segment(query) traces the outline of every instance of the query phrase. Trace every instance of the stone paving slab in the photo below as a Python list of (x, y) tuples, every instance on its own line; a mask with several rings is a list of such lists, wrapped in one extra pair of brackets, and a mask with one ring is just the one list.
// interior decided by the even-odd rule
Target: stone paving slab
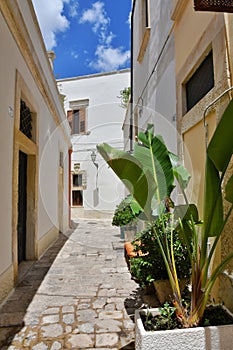
[[(131, 295), (135, 296), (138, 286), (131, 278), (124, 258), (123, 243), (120, 239), (120, 233), (118, 228), (114, 228), (109, 220), (80, 220), (74, 232), (64, 239), (63, 246), (54, 259), (52, 266), (48, 270), (48, 263), (53, 260), (48, 257), (42, 263), (43, 269), (40, 273), (40, 263), (36, 262), (25, 278), (16, 289), (17, 299), (13, 294), (9, 301), (4, 305), (0, 317), (0, 345), (4, 343), (4, 339), (8, 341), (8, 345), (3, 345), (1, 349), (17, 350), (22, 349), (28, 350), (91, 349), (134, 349), (134, 325), (131, 304), (127, 309), (127, 299), (131, 301)], [(27, 289), (31, 290), (31, 294), (26, 299)], [(27, 309), (21, 314), (27, 303)], [(44, 277), (41, 284), (39, 277)], [(22, 326), (17, 328), (11, 326)]]

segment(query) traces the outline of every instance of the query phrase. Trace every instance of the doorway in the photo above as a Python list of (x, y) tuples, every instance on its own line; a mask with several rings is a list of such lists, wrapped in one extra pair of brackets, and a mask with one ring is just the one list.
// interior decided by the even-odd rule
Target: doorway
[(18, 223), (17, 227), (18, 243), (18, 263), (19, 265), (22, 261), (26, 260), (26, 248), (27, 226), (27, 168), (28, 158), (27, 154), (26, 154), (21, 151), (19, 151), (19, 157), (18, 180)]

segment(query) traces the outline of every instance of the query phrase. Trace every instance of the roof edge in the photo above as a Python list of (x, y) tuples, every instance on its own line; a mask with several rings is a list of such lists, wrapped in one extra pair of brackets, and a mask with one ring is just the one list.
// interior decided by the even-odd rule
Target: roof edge
[(116, 71), (106, 72), (92, 74), (81, 76), (72, 77), (68, 78), (57, 79), (57, 82), (68, 81), (76, 80), (89, 79), (91, 78), (104, 76), (120, 74), (129, 72), (132, 70), (129, 68), (125, 69), (119, 70)]

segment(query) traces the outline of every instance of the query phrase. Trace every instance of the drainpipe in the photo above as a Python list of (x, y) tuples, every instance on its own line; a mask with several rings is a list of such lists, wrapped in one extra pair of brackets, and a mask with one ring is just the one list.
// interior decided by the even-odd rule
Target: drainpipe
[(129, 133), (130, 141), (130, 153), (134, 152), (133, 151), (133, 132), (134, 120), (133, 116), (134, 110), (134, 98), (133, 83), (134, 85), (133, 76), (133, 35), (133, 20), (135, 5), (135, 0), (134, 1), (132, 5), (131, 22), (131, 70), (130, 81), (131, 87), (130, 106), (130, 129)]
[(71, 159), (72, 153), (73, 151), (71, 147), (68, 151), (68, 216), (69, 228), (72, 228), (71, 219)]
[(226, 45), (227, 55), (229, 70), (229, 75), (230, 84), (228, 85), (233, 85), (233, 52), (232, 43), (231, 41), (233, 37), (233, 22), (232, 17), (229, 13), (225, 13), (224, 15), (225, 25)]

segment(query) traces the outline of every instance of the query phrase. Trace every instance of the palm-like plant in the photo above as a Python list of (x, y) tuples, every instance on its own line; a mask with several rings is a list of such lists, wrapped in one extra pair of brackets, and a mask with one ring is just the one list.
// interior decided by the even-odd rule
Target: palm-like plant
[[(190, 176), (184, 167), (177, 162), (177, 157), (169, 152), (160, 136), (154, 136), (153, 126), (149, 124), (146, 133), (140, 133), (138, 137), (139, 143), (135, 145), (135, 150), (133, 155), (117, 150), (106, 144), (98, 145), (98, 151), (126, 186), (141, 208), (147, 219), (151, 224), (156, 218), (161, 219), (170, 208), (172, 202), (170, 198), (176, 179), (185, 197), (186, 205), (176, 207), (170, 217), (169, 222), (164, 223), (164, 233), (169, 229), (170, 241), (162, 239), (156, 230), (153, 230), (162, 254), (174, 296), (174, 301), (177, 311), (177, 315), (184, 327), (190, 327), (198, 325), (203, 315), (212, 288), (216, 279), (233, 256), (233, 252), (212, 271), (210, 275), (208, 274), (217, 244), (233, 208), (233, 175), (227, 182), (225, 186), (225, 198), (230, 204), (227, 214), (223, 215), (223, 186), (226, 172), (233, 152), (233, 140), (230, 127), (233, 102), (231, 102), (218, 125), (207, 150), (204, 210), (204, 224), (200, 227), (197, 209), (194, 204), (189, 204), (184, 191), (188, 184)], [(182, 300), (174, 256), (173, 237), (175, 230), (179, 232), (188, 249), (192, 267), (191, 280), (192, 291), (191, 296), (191, 305), (188, 310)], [(208, 253), (208, 237), (215, 237), (211, 250)]]

